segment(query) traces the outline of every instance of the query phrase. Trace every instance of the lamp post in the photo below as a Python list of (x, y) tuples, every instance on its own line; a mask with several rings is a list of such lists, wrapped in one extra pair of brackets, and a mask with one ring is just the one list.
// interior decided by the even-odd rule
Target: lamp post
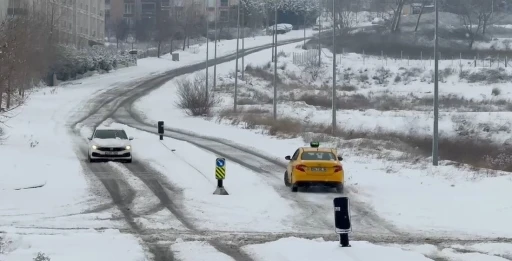
[[(244, 80), (245, 80), (245, 25), (246, 21), (245, 10), (245, 4), (244, 7), (242, 10), (242, 27), (243, 25), (242, 32), (242, 62), (241, 75), (241, 79)], [(243, 1), (239, 1), (243, 4), (245, 2)]]
[(432, 150), (433, 164), (434, 166), (438, 166), (438, 142), (439, 136), (438, 129), (439, 107), (439, 98), (438, 100), (439, 90), (438, 65), (439, 54), (438, 53), (438, 29), (439, 19), (438, 0), (435, 0), (435, 42), (434, 49), (435, 55), (435, 67), (434, 72), (435, 70), (434, 89), (434, 96), (433, 103), (434, 109), (433, 144)]
[(237, 112), (238, 84), (238, 80), (239, 54), (239, 50), (240, 30), (240, 0), (237, 7), (238, 11), (237, 20), (237, 39), (236, 58), (235, 78), (234, 103), (234, 112)]
[(332, 96), (332, 134), (335, 134), (336, 130), (336, 110), (337, 112), (336, 103), (337, 99), (336, 94), (336, 74), (337, 70), (336, 47), (336, 10), (336, 0), (333, 0), (333, 75)]
[(277, 2), (275, 5), (275, 15), (274, 36), (274, 67), (273, 92), (273, 117), (275, 121), (277, 118), (277, 45), (278, 47), (277, 40), (277, 20), (278, 16), (277, 9), (278, 11)]
[[(218, 38), (217, 34), (217, 29), (218, 11), (218, 4), (217, 0), (215, 0), (215, 23), (214, 21), (215, 34), (214, 53), (214, 58), (216, 61), (217, 57), (217, 42)], [(217, 70), (217, 64), (215, 61), (214, 68), (214, 73), (213, 86), (213, 90), (217, 89), (216, 88)]]
[(205, 11), (206, 17), (206, 83), (205, 81), (206, 87), (205, 89), (206, 93), (206, 97), (208, 97), (209, 93), (209, 64), (208, 66), (209, 58), (209, 34), (208, 36), (209, 30), (209, 4), (208, 0), (205, 0), (205, 5), (206, 13)]

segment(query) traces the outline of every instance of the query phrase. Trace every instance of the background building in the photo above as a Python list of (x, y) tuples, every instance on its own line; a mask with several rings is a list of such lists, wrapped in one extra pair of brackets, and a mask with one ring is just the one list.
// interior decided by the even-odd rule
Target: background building
[(29, 15), (33, 11), (38, 11), (44, 14), (48, 22), (53, 22), (58, 32), (57, 35), (58, 39), (61, 43), (72, 44), (79, 48), (89, 45), (100, 44), (104, 43), (105, 29), (105, 0), (0, 0), (0, 19), (4, 19), (10, 16)]
[[(105, 7), (108, 12), (106, 16), (106, 29), (112, 37), (115, 27), (122, 19), (133, 31), (137, 23), (144, 24), (149, 27), (156, 23), (157, 10), (161, 10), (170, 17), (174, 17), (178, 20), (182, 20), (184, 11), (188, 5), (196, 5), (203, 15), (207, 11), (209, 20), (213, 22), (215, 19), (215, 6), (217, 3), (219, 15), (219, 21), (229, 21), (231, 9), (238, 4), (238, 0), (105, 0)], [(208, 8), (204, 7), (207, 3)]]
[(5, 19), (7, 15), (8, 11), (9, 3), (8, 1), (10, 0), (0, 0), (0, 21)]
[[(109, 4), (109, 13), (107, 23), (108, 24), (115, 26), (119, 21), (124, 20), (129, 27), (133, 29), (135, 25), (136, 21), (141, 20), (147, 21), (149, 23), (154, 23), (156, 20), (157, 0), (106, 0)], [(162, 7), (169, 1), (162, 1)]]

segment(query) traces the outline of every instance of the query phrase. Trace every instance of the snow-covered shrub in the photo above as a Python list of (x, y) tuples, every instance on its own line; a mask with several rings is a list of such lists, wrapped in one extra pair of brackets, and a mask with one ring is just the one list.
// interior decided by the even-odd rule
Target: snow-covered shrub
[(507, 73), (504, 68), (500, 68), (496, 69), (483, 69), (475, 72), (469, 73), (463, 73), (459, 74), (459, 77), (466, 80), (471, 83), (484, 82), (488, 83), (489, 84), (508, 81), (512, 79), (512, 76), (508, 74)]
[(45, 254), (41, 252), (39, 252), (35, 258), (32, 259), (35, 261), (50, 261), (51, 259), (50, 257)]
[(321, 75), (325, 74), (325, 69), (320, 63), (319, 65), (318, 58), (316, 57), (310, 59), (306, 59), (302, 66), (302, 71), (311, 81), (315, 81), (319, 79)]
[(390, 70), (383, 67), (380, 67), (380, 68), (376, 70), (376, 73), (373, 77), (373, 78), (377, 84), (384, 85), (386, 85), (388, 82), (388, 78), (391, 77), (391, 73)]
[(209, 92), (207, 96), (206, 91), (206, 76), (196, 76), (195, 80), (189, 80), (183, 79), (178, 82), (178, 100), (176, 103), (177, 107), (183, 109), (188, 115), (193, 116), (200, 116), (209, 115), (212, 111), (213, 107), (217, 106), (221, 101), (216, 95), (215, 97), (213, 92)]
[[(456, 71), (451, 68), (446, 68), (439, 71), (438, 78), (439, 82), (445, 83), (446, 82), (446, 78), (452, 75)], [(435, 74), (434, 70), (430, 70), (430, 77), (429, 82), (431, 83), (435, 82)]]
[(284, 50), (280, 50), (278, 53), (277, 57), (279, 58), (280, 57), (288, 57), (289, 56)]
[(452, 68), (448, 67), (446, 68), (445, 68), (439, 71), (439, 75), (440, 79), (443, 79), (443, 81), (447, 78), (455, 73), (455, 70)]
[(488, 165), (492, 168), (496, 169), (505, 170), (511, 166), (512, 166), (512, 156), (507, 153), (501, 153), (495, 156), (485, 155), (483, 158)]
[(52, 72), (56, 73), (57, 79), (63, 81), (75, 79), (79, 75), (94, 71), (101, 72), (109, 72), (121, 65), (125, 67), (131, 65), (131, 58), (129, 54), (123, 53), (119, 53), (115, 50), (104, 47), (96, 46), (85, 49), (78, 49), (67, 46), (61, 46), (58, 56), (52, 68)]
[(341, 79), (345, 81), (349, 81), (353, 78), (355, 77), (355, 73), (353, 71), (351, 67), (344, 67), (343, 70), (343, 74), (340, 76), (342, 77)]
[(462, 70), (462, 68), (459, 72), (459, 79), (466, 79), (469, 75), (469, 71), (467, 70)]
[(497, 96), (501, 94), (501, 89), (500, 89), (496, 87), (492, 89), (492, 93), (490, 93), (494, 96)]
[(353, 85), (347, 84), (343, 84), (340, 89), (340, 90), (349, 92), (354, 91), (358, 90), (357, 89), (357, 87)]
[[(246, 69), (246, 72), (255, 77), (260, 78), (266, 81), (271, 82), (272, 82), (274, 78), (274, 74), (268, 71), (269, 68), (270, 70), (270, 67), (267, 68), (266, 66), (264, 67), (255, 66), (247, 65), (245, 71)], [(278, 83), (282, 82), (278, 74), (277, 79)]]
[(308, 105), (317, 107), (328, 108), (332, 107), (332, 98), (331, 98), (326, 95), (322, 95), (318, 94), (314, 95), (309, 94), (305, 94), (300, 97), (297, 101), (301, 101), (307, 104)]
[(402, 79), (400, 75), (396, 75), (394, 79), (394, 82), (397, 83), (401, 82)]
[(454, 129), (458, 136), (461, 137), (472, 137), (476, 134), (476, 130), (475, 125), (463, 118), (454, 116), (453, 118), (452, 116), (452, 122), (455, 124)]
[(365, 72), (359, 72), (359, 74), (357, 78), (360, 81), (358, 82), (365, 83), (369, 80), (369, 77), (367, 73)]
[(301, 122), (295, 119), (286, 117), (281, 117), (276, 120), (271, 116), (263, 114), (251, 113), (243, 113), (242, 121), (247, 123), (254, 128), (261, 127), (267, 130), (269, 135), (276, 136), (290, 137), (294, 137), (298, 135), (302, 130), (302, 126)]
[[(407, 68), (403, 68), (403, 67), (398, 70), (402, 71), (400, 75), (399, 75), (402, 81), (406, 84), (407, 84), (414, 80), (414, 79), (419, 77), (423, 71), (423, 69), (415, 67)], [(396, 82), (396, 77), (395, 80)]]
[(247, 96), (243, 97), (240, 94), (239, 97), (241, 97), (237, 100), (237, 104), (240, 105), (250, 105), (263, 104), (267, 104), (272, 103), (272, 98), (271, 98), (265, 93), (254, 90), (249, 90), (251, 92), (247, 93)]

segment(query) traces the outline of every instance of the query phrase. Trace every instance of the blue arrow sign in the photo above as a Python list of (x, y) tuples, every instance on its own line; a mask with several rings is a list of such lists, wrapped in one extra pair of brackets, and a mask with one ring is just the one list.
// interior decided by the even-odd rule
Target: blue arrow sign
[(219, 167), (224, 167), (225, 165), (225, 159), (223, 158), (217, 158), (216, 161), (216, 166)]

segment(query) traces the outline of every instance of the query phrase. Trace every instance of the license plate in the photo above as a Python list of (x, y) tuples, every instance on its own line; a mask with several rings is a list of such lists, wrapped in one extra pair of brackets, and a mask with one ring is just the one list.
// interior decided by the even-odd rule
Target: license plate
[(115, 152), (109, 152), (111, 151), (104, 153), (107, 155), (117, 155), (117, 153)]
[(312, 171), (317, 172), (325, 172), (326, 170), (326, 168), (322, 168), (314, 167), (316, 168), (311, 168)]

